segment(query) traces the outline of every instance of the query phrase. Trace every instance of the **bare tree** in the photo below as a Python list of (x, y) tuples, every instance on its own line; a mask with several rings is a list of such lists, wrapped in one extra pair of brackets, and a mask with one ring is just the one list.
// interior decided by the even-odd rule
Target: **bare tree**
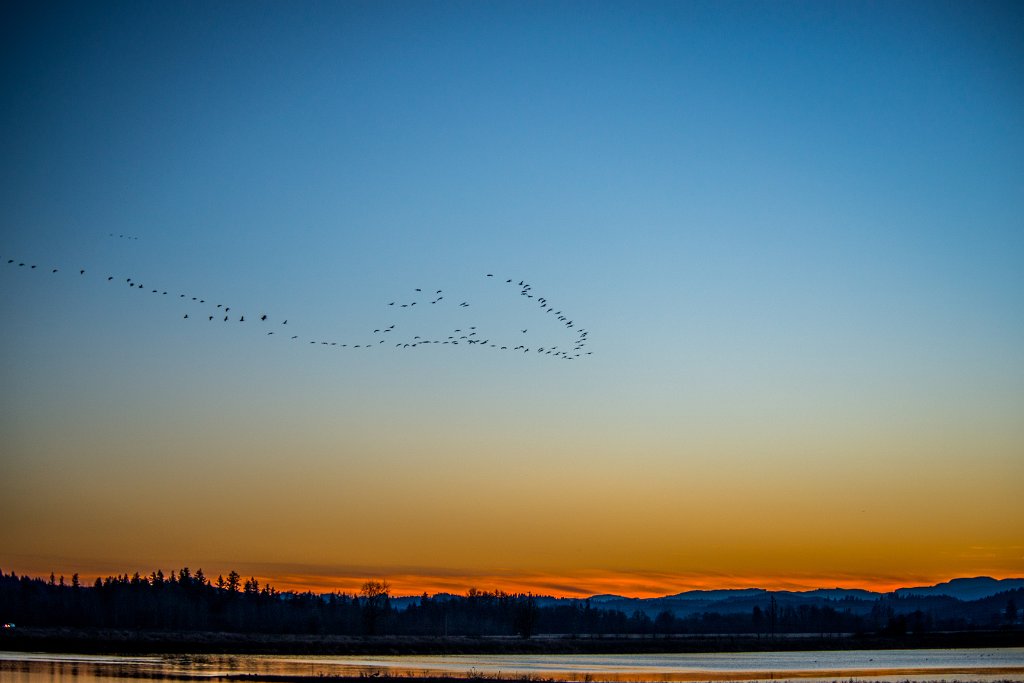
[(362, 617), (366, 633), (372, 635), (376, 633), (379, 620), (385, 614), (389, 607), (389, 594), (390, 586), (385, 580), (367, 580), (360, 589)]

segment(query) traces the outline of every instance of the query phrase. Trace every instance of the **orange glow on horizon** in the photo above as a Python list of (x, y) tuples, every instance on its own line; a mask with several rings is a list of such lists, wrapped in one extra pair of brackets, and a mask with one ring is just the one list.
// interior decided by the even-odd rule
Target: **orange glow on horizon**
[[(395, 570), (345, 567), (318, 570), (314, 567), (245, 563), (235, 568), (244, 580), (254, 576), (261, 586), (269, 585), (280, 592), (300, 592), (357, 594), (367, 580), (383, 580), (389, 584), (391, 595), (396, 597), (440, 594), (464, 595), (471, 589), (485, 592), (524, 593), (561, 598), (580, 598), (608, 594), (631, 598), (652, 598), (669, 596), (692, 590), (761, 589), (772, 591), (805, 591), (817, 589), (861, 589), (879, 593), (891, 592), (899, 588), (936, 585), (952, 579), (985, 576), (997, 579), (1020, 578), (1022, 574), (995, 570), (967, 574), (839, 575), (793, 574), (788, 576), (642, 571), (515, 572), (484, 572), (420, 569)], [(91, 569), (54, 569), (53, 573), (70, 586), (72, 574), (78, 570), (80, 583), (86, 587), (108, 576), (132, 575), (135, 571), (148, 578), (153, 570), (136, 567), (118, 569), (104, 563)], [(3, 572), (47, 579), (52, 571), (38, 559), (20, 568), (5, 566)], [(233, 567), (205, 566), (191, 564), (193, 576), (201, 567), (207, 580), (214, 585), (218, 576), (227, 576)], [(163, 566), (166, 578), (180, 566)]]
[[(709, 590), (758, 588), (773, 591), (805, 591), (817, 589), (861, 589), (882, 593), (890, 592), (900, 588), (935, 585), (956, 577), (850, 577), (840, 578), (818, 577), (744, 577), (648, 575), (623, 574), (559, 575), (554, 574), (445, 576), (417, 574), (384, 574), (364, 577), (285, 574), (268, 574), (254, 577), (263, 585), (268, 584), (280, 591), (357, 594), (367, 580), (384, 580), (389, 584), (391, 596), (434, 595), (440, 593), (463, 595), (470, 589), (489, 592), (500, 591), (511, 594), (524, 593), (561, 598), (585, 598), (595, 595), (610, 594), (630, 598), (652, 598), (668, 596), (692, 590)], [(1017, 577), (992, 576), (996, 579)]]

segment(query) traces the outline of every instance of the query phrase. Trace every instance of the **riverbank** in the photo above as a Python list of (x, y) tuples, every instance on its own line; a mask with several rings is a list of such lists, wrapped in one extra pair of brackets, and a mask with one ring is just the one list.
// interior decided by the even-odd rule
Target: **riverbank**
[(768, 652), (836, 650), (889, 649), (1024, 647), (1024, 631), (979, 631), (913, 634), (900, 636), (862, 635), (817, 636), (813, 635), (762, 637), (747, 635), (697, 635), (630, 637), (539, 636), (528, 639), (508, 637), (444, 637), (380, 636), (366, 637), (159, 631), (42, 628), (30, 629), (15, 628), (0, 631), (0, 650), (27, 652), (111, 653), (126, 654), (134, 653), (380, 655), (557, 654), (626, 654)]

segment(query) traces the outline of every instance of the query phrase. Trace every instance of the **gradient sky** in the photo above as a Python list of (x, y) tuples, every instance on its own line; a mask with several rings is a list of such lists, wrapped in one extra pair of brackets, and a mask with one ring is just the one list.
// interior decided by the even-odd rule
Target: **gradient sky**
[[(93, 574), (189, 566), (214, 575), (235, 568), (284, 586), (351, 590), (368, 577), (388, 578), (399, 593), (468, 588), (649, 595), (700, 587), (897, 586), (971, 575), (1024, 576), (1024, 5), (1012, 2), (301, 2), (139, 2), (5, 3), (0, 31), (0, 570)], [(400, 350), (390, 342), (440, 338), (471, 325), (500, 346), (528, 343), (531, 353), (442, 343)], [(504, 281), (526, 281), (575, 322), (570, 331)], [(570, 362), (534, 352), (537, 347), (571, 348), (579, 328), (587, 329), (587, 354)], [(416, 300), (415, 288), (445, 292), (445, 303), (401, 309), (387, 303)], [(206, 320), (214, 302), (232, 306), (247, 322)]]

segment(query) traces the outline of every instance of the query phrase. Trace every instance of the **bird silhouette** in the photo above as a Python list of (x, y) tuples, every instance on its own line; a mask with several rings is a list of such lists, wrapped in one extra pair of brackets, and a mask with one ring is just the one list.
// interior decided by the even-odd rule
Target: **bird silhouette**
[[(520, 345), (513, 347), (496, 338), (494, 344), (488, 339), (480, 339), (475, 326), (468, 326), (466, 334), (459, 335), (462, 330), (456, 330), (455, 336), (448, 336), (447, 341), (425, 339), (419, 335), (413, 335), (413, 340), (406, 344), (399, 342), (396, 346), (403, 348), (412, 348), (424, 344), (451, 344), (456, 345), (460, 343), (488, 346), (495, 349), (532, 351), (564, 360), (578, 359), (585, 355), (592, 355), (593, 351), (583, 351), (589, 341), (587, 329), (580, 329), (565, 346), (566, 350), (560, 350), (558, 346), (546, 346), (533, 349)], [(519, 280), (519, 294), (526, 298), (535, 300), (543, 312), (547, 314), (553, 313), (565, 329), (576, 329), (575, 321), (560, 310), (556, 310), (547, 297), (535, 294), (531, 284), (524, 280)], [(339, 346), (351, 348), (374, 348), (384, 343), (385, 339), (379, 338), (376, 344), (362, 344), (356, 345), (334, 342), (320, 341), (322, 345)], [(10, 264), (17, 263), (19, 267), (29, 266), (32, 270), (45, 268), (45, 265), (31, 264), (10, 258), (5, 261)], [(373, 329), (373, 335), (379, 335), (394, 331), (397, 325), (393, 323), (388, 326)], [(206, 300), (197, 296), (191, 296), (185, 293), (179, 293), (179, 298), (188, 299), (205, 305)], [(129, 277), (124, 279), (130, 287), (145, 291), (145, 286)], [(224, 321), (228, 321), (230, 308), (218, 302), (216, 309), (222, 311)], [(436, 305), (443, 300), (442, 289), (438, 289), (430, 303)], [(410, 308), (422, 302), (417, 300), (400, 303), (401, 307)], [(265, 322), (270, 319), (267, 313), (258, 313), (259, 320)], [(457, 305), (462, 308), (470, 307), (469, 300), (464, 300)], [(62, 271), (59, 267), (51, 267), (51, 273), (55, 274)], [(519, 328), (521, 334), (526, 335), (531, 328)], [(108, 282), (117, 279), (112, 274), (105, 277)], [(79, 268), (79, 274), (85, 276), (87, 268)], [(497, 278), (495, 273), (486, 273), (484, 277)], [(386, 304), (391, 306), (400, 305), (398, 301), (391, 301)], [(413, 290), (419, 294), (425, 290), (421, 287), (417, 287)], [(514, 284), (513, 278), (508, 278), (504, 281), (510, 285)], [(183, 313), (183, 319), (192, 319), (191, 314)], [(238, 322), (245, 322), (245, 315), (239, 315)], [(160, 293), (159, 289), (148, 289), (152, 294)], [(445, 307), (430, 310), (439, 314)], [(208, 321), (212, 321), (217, 315), (207, 315)], [(280, 324), (287, 325), (289, 320), (283, 319)], [(125, 239), (138, 239), (126, 234)], [(292, 339), (298, 339), (300, 335), (293, 335)]]

